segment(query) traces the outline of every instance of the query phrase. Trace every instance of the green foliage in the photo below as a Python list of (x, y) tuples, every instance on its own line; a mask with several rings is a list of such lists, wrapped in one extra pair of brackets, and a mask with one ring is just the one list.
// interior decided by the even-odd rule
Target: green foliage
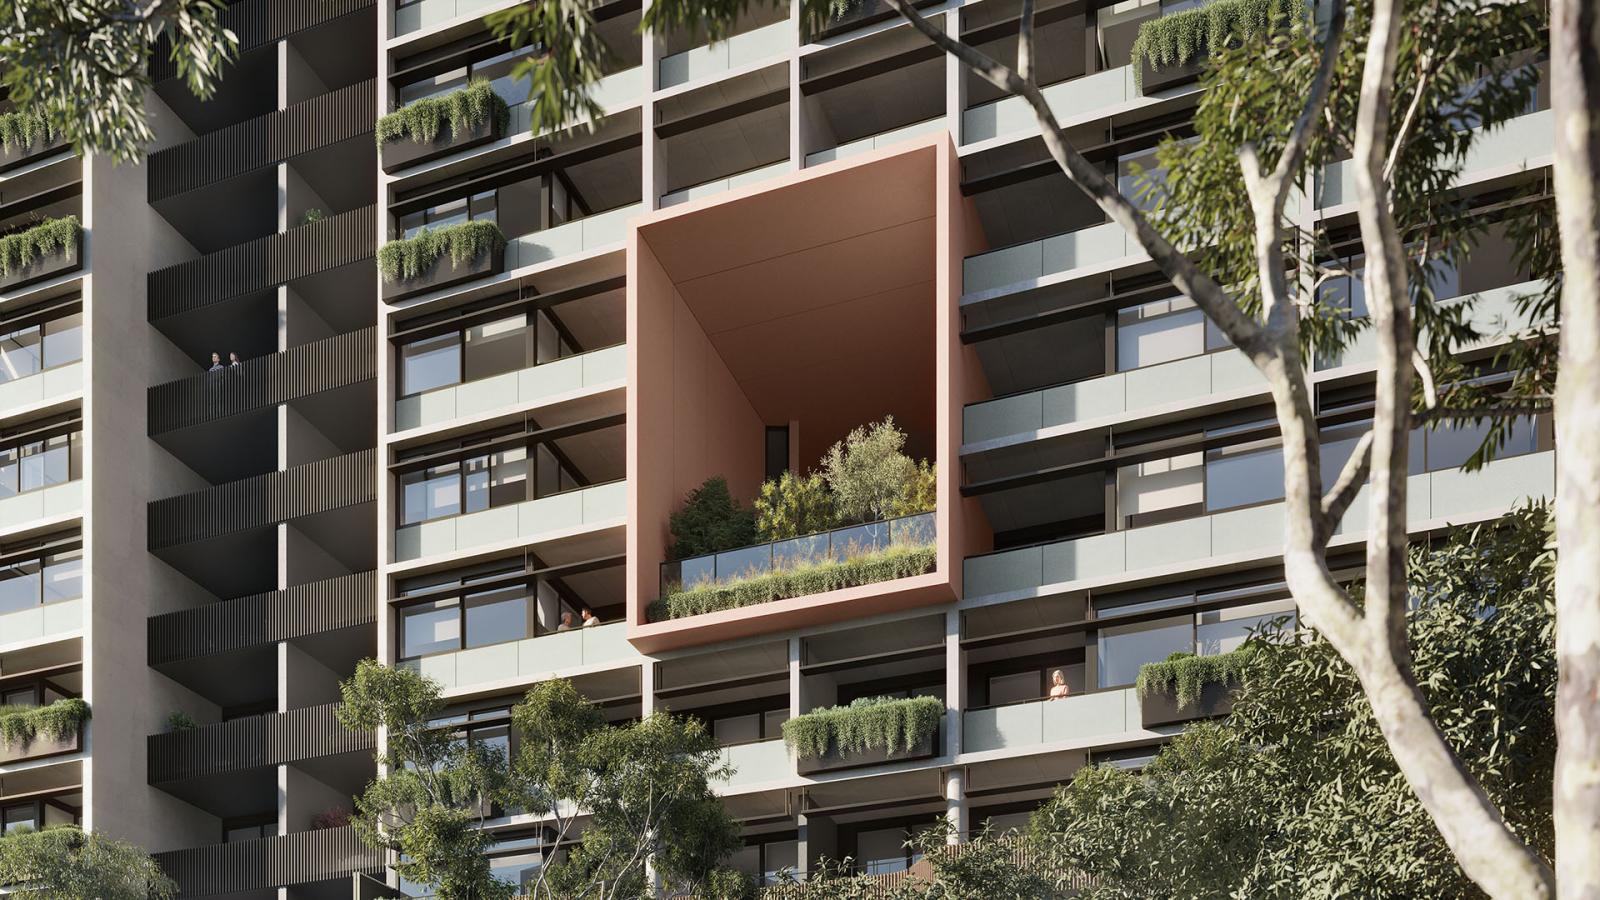
[(1136, 686), (1140, 697), (1175, 688), (1179, 708), (1191, 705), (1199, 700), (1206, 685), (1238, 683), (1247, 667), (1250, 650), (1247, 645), (1227, 653), (1205, 656), (1184, 652), (1173, 653), (1164, 661), (1144, 664), (1139, 670)]
[(446, 254), (456, 268), (470, 264), (479, 257), (504, 246), (506, 238), (496, 223), (484, 220), (471, 220), (437, 229), (424, 229), (411, 238), (393, 240), (380, 247), (377, 254), (379, 272), (387, 282), (411, 281), (423, 274)]
[(787, 720), (782, 727), (785, 744), (797, 758), (820, 758), (830, 755), (858, 754), (870, 751), (892, 753), (912, 750), (935, 733), (945, 714), (945, 703), (937, 697), (907, 698), (872, 697), (858, 699), (847, 705), (815, 710)]
[(810, 869), (803, 881), (792, 871), (779, 872), (779, 883), (763, 892), (763, 900), (1064, 900), (1077, 895), (1069, 880), (1035, 866), (1025, 836), (986, 831), (958, 844), (950, 844), (951, 826), (942, 818), (933, 826), (917, 829), (907, 843), (925, 863), (914, 868), (910, 877), (889, 881), (877, 876), (859, 874), (851, 859), (835, 860), (824, 859)]
[(924, 478), (932, 478), (916, 462), (902, 452), (907, 436), (896, 426), (892, 415), (868, 426), (854, 428), (845, 439), (833, 445), (822, 460), (822, 475), (832, 493), (838, 523), (845, 524), (883, 520), (908, 512), (922, 512), (926, 509), (910, 509), (921, 498)]
[(165, 731), (169, 733), (192, 730), (199, 727), (198, 722), (189, 714), (182, 710), (176, 710), (169, 713), (164, 722)]
[(238, 39), (220, 21), (225, 4), (216, 0), (167, 0), (161, 3), (130, 4), (124, 0), (74, 0), (70, 2), (19, 2), (6, 4), (0, 20), (0, 54), (7, 62), (0, 79), (19, 113), (44, 119), (52, 133), (72, 142), (79, 155), (97, 151), (120, 161), (136, 161), (154, 138), (145, 104), (152, 85), (148, 63), (166, 52), (178, 76), (198, 100), (211, 98), (224, 66), (238, 55)]
[(76, 216), (68, 216), (45, 220), (22, 231), (0, 237), (0, 275), (8, 275), (26, 268), (41, 257), (65, 252), (75, 246), (81, 232), (81, 226)]
[(535, 135), (553, 131), (586, 116), (591, 122), (601, 117), (603, 111), (590, 96), (589, 88), (602, 77), (611, 55), (592, 15), (592, 4), (578, 0), (530, 0), (488, 15), (485, 20), (499, 41), (512, 47), (536, 46), (542, 51), (519, 60), (508, 75), (512, 80), (528, 82), (530, 129)]
[[(1095, 878), (1084, 897), (1479, 897), (1396, 766), (1356, 676), (1327, 642), (1313, 632), (1296, 640), (1255, 639), (1230, 716), (1222, 723), (1196, 725), (1175, 739), (1141, 772), (1105, 767), (1083, 768), (1037, 815), (1032, 826), (1049, 866), (1084, 870)], [(1548, 509), (1534, 507), (1454, 535), (1443, 545), (1412, 548), (1407, 577), (1417, 604), (1406, 617), (1415, 670), (1435, 723), (1513, 830), (1549, 860), (1553, 845), (1551, 814), (1556, 676), (1553, 630), (1553, 560)]]
[(12, 706), (0, 707), (0, 741), (10, 744), (26, 744), (41, 734), (52, 740), (62, 740), (75, 733), (81, 724), (89, 718), (88, 704), (80, 698), (66, 698), (40, 707)]
[(903, 544), (860, 554), (841, 561), (830, 560), (801, 564), (725, 583), (708, 583), (669, 593), (649, 606), (651, 619), (658, 621), (759, 604), (792, 597), (813, 595), (843, 588), (914, 576), (930, 571), (936, 563), (936, 548), (930, 544)]
[(777, 541), (825, 531), (833, 526), (835, 519), (832, 498), (822, 477), (815, 473), (803, 477), (786, 470), (778, 479), (765, 481), (754, 504), (757, 530), (762, 541)]
[(305, 211), (300, 218), (299, 225), (313, 224), (327, 219), (327, 214), (322, 208), (313, 207)]
[(447, 124), (453, 139), (468, 130), (493, 122), (503, 132), (509, 123), (509, 108), (486, 81), (474, 81), (466, 87), (438, 96), (421, 98), (378, 119), (374, 128), (375, 139), (380, 151), (385, 143), (407, 139), (422, 144), (432, 144)]
[[(502, 900), (519, 893), (539, 898), (576, 897), (598, 882), (624, 887), (616, 896), (641, 896), (645, 890), (645, 860), (652, 859), (665, 880), (706, 898), (728, 897), (735, 881), (719, 862), (739, 846), (738, 828), (709, 786), (727, 774), (714, 741), (699, 722), (659, 713), (634, 724), (614, 726), (566, 680), (548, 681), (535, 686), (511, 712), (517, 754), (511, 759), (497, 747), (462, 739), (438, 723), (445, 711), (438, 684), (417, 674), (365, 659), (344, 685), (340, 721), (352, 730), (388, 729), (386, 772), (359, 797), (352, 825), (367, 844), (396, 852), (401, 876), (428, 886), (443, 900)], [(534, 884), (520, 888), (492, 877), (484, 852), (494, 840), (482, 827), (487, 817), (513, 809), (546, 819), (562, 844), (578, 844), (565, 858), (542, 867)], [(586, 817), (580, 832), (574, 810)]]
[(8, 112), (0, 115), (0, 146), (7, 150), (20, 149), (31, 145), (38, 141), (47, 141), (53, 139), (54, 132), (49, 123), (43, 116), (36, 113)]
[(1260, 41), (1276, 27), (1296, 15), (1303, 15), (1304, 4), (1295, 0), (1211, 0), (1203, 6), (1150, 19), (1141, 25), (1131, 49), (1136, 84), (1142, 89), (1142, 71), (1144, 66), (1157, 70), (1183, 65), (1230, 44), (1249, 46)]
[(6, 885), (7, 897), (21, 900), (172, 900), (178, 889), (150, 856), (138, 847), (85, 832), (74, 826), (57, 826), (40, 831), (12, 832), (0, 838), (0, 885)]
[(756, 543), (757, 534), (754, 515), (750, 510), (743, 509), (730, 493), (726, 479), (721, 475), (708, 478), (701, 486), (690, 491), (686, 496), (682, 507), (670, 516), (669, 528), (674, 540), (668, 552), (673, 559), (681, 559), (743, 547)]

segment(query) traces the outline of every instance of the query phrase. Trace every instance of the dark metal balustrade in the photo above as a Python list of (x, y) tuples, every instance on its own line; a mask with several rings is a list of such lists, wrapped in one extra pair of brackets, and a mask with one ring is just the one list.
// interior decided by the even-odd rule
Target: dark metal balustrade
[(199, 258), (151, 272), (147, 277), (147, 318), (153, 322), (247, 294), (267, 290), (296, 279), (372, 258), (377, 244), (377, 222), (375, 206), (367, 206), (231, 247)]
[(378, 597), (376, 573), (369, 571), (300, 585), (150, 617), (147, 621), (148, 663), (155, 666), (354, 627), (369, 626), (375, 622)]
[(148, 505), (148, 546), (153, 551), (272, 525), (315, 514), (373, 501), (376, 495), (376, 450), (368, 449), (216, 486), (205, 490), (154, 501)]
[(147, 736), (147, 773), (150, 784), (163, 784), (191, 778), (232, 773), (360, 751), (369, 751), (376, 745), (372, 732), (349, 732), (336, 719), (337, 704), (327, 704), (274, 713), (242, 717), (217, 724)]
[(151, 203), (271, 165), (344, 140), (371, 133), (377, 114), (376, 82), (369, 79), (203, 135), (152, 154), (148, 159), (147, 194)]
[(149, 432), (153, 435), (276, 405), (298, 398), (376, 379), (376, 328), (368, 328), (316, 341), (241, 363), (239, 367), (217, 372), (210, 372), (151, 387), (148, 393)]
[(352, 874), (381, 868), (385, 862), (383, 852), (364, 845), (349, 826), (300, 832), (263, 839), (180, 850), (156, 854), (154, 859), (179, 886), (180, 895), (185, 897), (298, 885), (333, 879), (349, 879)]

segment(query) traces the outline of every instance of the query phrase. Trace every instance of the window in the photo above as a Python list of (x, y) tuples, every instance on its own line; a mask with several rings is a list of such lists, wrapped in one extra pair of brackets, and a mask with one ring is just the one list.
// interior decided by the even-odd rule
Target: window
[(30, 609), (42, 604), (39, 560), (27, 560), (0, 567), (0, 614)]
[[(1412, 431), (1409, 448), (1409, 472), (1415, 474), (1459, 468), (1478, 450), (1489, 431), (1489, 423), (1446, 422)], [(1529, 416), (1522, 416), (1512, 420), (1509, 434), (1496, 453), (1497, 458), (1529, 454), (1538, 451), (1536, 419)]]
[(459, 463), (451, 463), (443, 466), (433, 467), (402, 477), (402, 506), (401, 525), (461, 514), (461, 480)]
[(1251, 633), (1260, 631), (1262, 627), (1287, 615), (1289, 628), (1293, 628), (1297, 620), (1296, 607), (1291, 599), (1281, 599), (1241, 606), (1201, 612), (1196, 616), (1195, 652), (1199, 655), (1219, 655), (1239, 648)]
[(531, 351), (530, 342), (531, 336), (526, 315), (519, 314), (468, 327), (465, 331), (464, 381), (473, 381), (526, 368), (530, 364)]
[(988, 684), (988, 705), (995, 706), (1036, 700), (1044, 695), (1043, 684), (1043, 672), (1039, 670), (1030, 670), (1026, 672), (990, 677)]
[(531, 635), (528, 595), (525, 587), (516, 587), (467, 595), (465, 611), (465, 646), (469, 648), (522, 639)]
[(460, 649), (461, 633), (458, 600), (443, 600), (408, 607), (400, 610), (400, 638), (403, 658), (412, 658)]
[(80, 598), (83, 594), (82, 555), (79, 549), (29, 558), (24, 556), (0, 566), (0, 615)]
[(1117, 473), (1117, 496), (1118, 508), (1126, 526), (1135, 527), (1199, 513), (1205, 498), (1204, 454), (1198, 452), (1123, 466)]
[(0, 498), (42, 489), (82, 477), (82, 431), (75, 431), (0, 449)]
[(1283, 497), (1283, 470), (1282, 451), (1275, 440), (1265, 445), (1258, 443), (1210, 450), (1206, 452), (1205, 477), (1206, 510), (1210, 512), (1279, 500)]
[(1192, 615), (1100, 630), (1097, 649), (1097, 684), (1101, 689), (1131, 685), (1136, 681), (1140, 667), (1147, 663), (1165, 660), (1175, 652), (1193, 652), (1194, 624)]
[(0, 335), (0, 384), (37, 374), (42, 369), (41, 330), (37, 325), (27, 328)]
[(1173, 298), (1144, 304), (1119, 311), (1117, 315), (1117, 371), (1126, 371), (1199, 355), (1229, 346), (1227, 339), (1188, 298)]
[(82, 360), (82, 313), (76, 313), (44, 323), (43, 365), (47, 369)]
[(402, 345), (400, 349), (400, 392), (402, 396), (408, 396), (459, 383), (461, 379), (461, 346), (459, 333), (451, 333)]
[(401, 475), (401, 524), (405, 525), (480, 511), (529, 499), (527, 488), (527, 450), (523, 446), (506, 449)]
[(397, 223), (401, 238), (412, 238), (424, 229), (433, 230), (474, 220), (495, 221), (497, 216), (495, 191), (491, 190), (442, 203), (424, 210), (400, 216)]

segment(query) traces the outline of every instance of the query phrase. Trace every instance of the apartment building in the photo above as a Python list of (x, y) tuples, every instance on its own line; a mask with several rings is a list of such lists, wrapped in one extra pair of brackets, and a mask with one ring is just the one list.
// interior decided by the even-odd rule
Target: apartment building
[[(74, 734), (0, 746), (0, 824), (78, 823), (149, 847), (190, 897), (422, 896), (355, 839), (342, 816), (368, 779), (379, 736), (347, 734), (333, 718), (338, 682), (364, 656), (419, 670), (441, 683), (452, 709), (441, 727), (509, 744), (508, 710), (535, 682), (566, 677), (618, 723), (662, 710), (705, 720), (735, 772), (720, 788), (746, 836), (735, 863), (760, 878), (847, 855), (870, 874), (908, 869), (907, 836), (944, 818), (962, 834), (1016, 825), (1084, 764), (1140, 765), (1187, 722), (1227, 709), (1222, 690), (1189, 707), (1133, 688), (1140, 666), (1175, 652), (1227, 653), (1259, 622), (1294, 613), (1278, 572), (1281, 467), (1267, 385), (1048, 159), (1027, 108), (962, 70), (872, 0), (813, 31), (792, 7), (755, 8), (721, 44), (694, 33), (640, 35), (641, 3), (609, 0), (593, 10), (611, 57), (595, 93), (604, 116), (556, 134), (530, 134), (526, 86), (508, 78), (522, 53), (495, 40), (484, 18), (512, 0), (240, 0), (225, 13), (243, 46), (217, 97), (199, 104), (160, 68), (152, 106), (161, 139), (139, 167), (79, 158), (48, 142), (0, 151), (0, 229), (75, 216), (61, 249), (0, 280), (0, 689), (7, 705), (86, 700), (91, 713)], [(907, 434), (907, 452), (937, 464), (931, 511), (705, 556), (671, 559), (668, 520), (690, 490), (719, 475), (746, 506), (767, 477), (813, 469), (834, 441), (890, 414)], [(1134, 72), (1129, 51), (1140, 24), (1192, 3), (1041, 2), (1037, 17), (1043, 91), (1085, 155), (1129, 188), (1164, 135), (1186, 135), (1199, 90), (1194, 69)], [(1418, 537), (1489, 518), (1554, 488), (1550, 423), (1530, 418), (1481, 473), (1456, 470), (1476, 444), (1470, 432), (1417, 435), (1409, 514)], [(917, 571), (749, 606), (674, 616), (661, 602), (680, 588), (898, 545), (926, 553)], [(938, 698), (939, 727), (897, 753), (791, 755), (780, 735), (789, 718), (871, 697)], [(1548, 192), (1552, 121), (1544, 93), (1516, 123), (1478, 143), (1458, 188), (1488, 215)], [(1492, 224), (1482, 246), (1441, 284), (1501, 335), (1519, 327), (1512, 296), (1530, 287)], [(373, 140), (378, 116), (487, 80), (507, 115), (428, 142)], [(1360, 341), (1312, 371), (1329, 456), (1347, 452), (1369, 411), (1373, 353)], [(412, 278), (384, 277), (373, 260), (383, 243), (470, 221), (493, 221), (506, 240), (458, 265), (446, 257)], [(1350, 166), (1336, 162), (1307, 184), (1295, 215), (1326, 228), (1359, 269)], [(1004, 60), (1014, 53), (1017, 2), (922, 4), (941, 26)], [(495, 872), (515, 882), (561, 851), (537, 820), (509, 814), (493, 820)], [(1363, 508), (1357, 503), (1334, 542), (1340, 565), (1359, 571)], [(1047, 700), (1058, 670), (1070, 694)]]

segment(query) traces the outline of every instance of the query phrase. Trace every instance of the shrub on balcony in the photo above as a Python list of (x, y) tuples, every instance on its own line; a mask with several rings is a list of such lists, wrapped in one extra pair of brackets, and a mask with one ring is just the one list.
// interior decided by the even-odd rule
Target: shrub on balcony
[(1230, 42), (1246, 42), (1264, 37), (1279, 23), (1287, 20), (1299, 7), (1291, 0), (1213, 0), (1204, 6), (1151, 19), (1141, 25), (1130, 50), (1136, 83), (1142, 90), (1142, 69), (1147, 66), (1155, 70), (1185, 65), (1224, 47)]
[(766, 481), (762, 486), (759, 497), (754, 501), (757, 528), (763, 541), (777, 541), (825, 531), (833, 527), (835, 515), (832, 497), (822, 476), (814, 473), (803, 477), (786, 470), (779, 478)]
[(1212, 684), (1239, 683), (1249, 660), (1250, 651), (1246, 646), (1230, 652), (1216, 655), (1200, 656), (1185, 652), (1173, 653), (1165, 661), (1145, 664), (1141, 667), (1135, 684), (1140, 698), (1162, 691), (1175, 689), (1177, 703), (1180, 708), (1191, 705), (1199, 700), (1205, 687)]
[(391, 282), (412, 280), (424, 273), (446, 254), (457, 267), (469, 264), (482, 255), (505, 245), (506, 237), (493, 221), (473, 220), (437, 229), (424, 229), (413, 237), (390, 241), (380, 248), (377, 255), (379, 270), (384, 279)]
[(69, 216), (46, 220), (23, 231), (0, 237), (0, 276), (7, 276), (28, 266), (41, 257), (64, 252), (75, 245), (82, 230), (77, 216)]
[(832, 495), (838, 524), (849, 524), (877, 521), (915, 512), (927, 511), (931, 505), (917, 509), (926, 481), (931, 481), (933, 469), (925, 460), (921, 465), (903, 452), (907, 437), (896, 425), (891, 415), (881, 421), (853, 429), (845, 439), (833, 445), (822, 460), (822, 475)]
[(757, 543), (755, 519), (751, 511), (742, 508), (732, 496), (725, 478), (719, 475), (708, 478), (701, 486), (690, 491), (685, 498), (683, 506), (669, 517), (669, 529), (673, 537), (673, 543), (668, 552), (673, 559), (681, 559), (748, 546)]
[(841, 561), (829, 560), (772, 571), (727, 583), (701, 585), (669, 593), (649, 607), (652, 621), (680, 618), (752, 605), (918, 575), (930, 571), (936, 563), (936, 550), (933, 544), (905, 544), (860, 554)]
[(52, 740), (62, 740), (74, 733), (89, 716), (88, 704), (80, 698), (66, 698), (41, 707), (13, 706), (0, 707), (0, 739), (9, 744), (23, 744), (34, 740), (36, 736), (42, 735)]
[(447, 124), (453, 137), (469, 129), (493, 122), (503, 131), (509, 123), (509, 109), (505, 101), (496, 94), (487, 81), (475, 81), (467, 87), (441, 96), (422, 98), (378, 119), (375, 126), (375, 138), (380, 150), (385, 143), (408, 138), (422, 144), (432, 143)]
[(848, 705), (815, 710), (790, 719), (782, 727), (785, 744), (796, 758), (822, 758), (831, 752), (852, 753), (878, 751), (890, 754), (912, 750), (936, 733), (945, 712), (945, 702), (935, 697), (892, 698), (886, 697), (858, 698)]
[(41, 139), (49, 140), (54, 137), (53, 131), (42, 115), (8, 112), (0, 115), (0, 148), (11, 150), (26, 147)]

